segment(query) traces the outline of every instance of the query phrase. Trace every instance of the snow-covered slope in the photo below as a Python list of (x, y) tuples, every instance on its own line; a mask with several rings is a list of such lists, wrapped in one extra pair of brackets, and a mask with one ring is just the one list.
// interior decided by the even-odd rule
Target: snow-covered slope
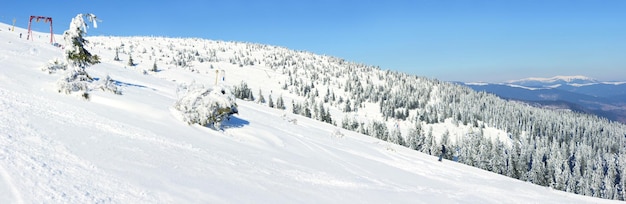
[[(54, 85), (62, 74), (49, 74), (39, 69), (50, 59), (62, 56), (62, 50), (43, 41), (19, 39), (19, 28), (16, 32), (0, 31), (0, 203), (436, 203), (595, 203), (614, 202), (562, 192), (520, 181), (449, 161), (437, 162), (434, 157), (306, 118), (251, 102), (238, 101), (240, 113), (225, 124), (223, 132), (195, 125), (188, 125), (178, 120), (172, 106), (177, 97), (178, 83), (196, 80), (211, 84), (214, 78), (173, 69), (162, 69), (159, 73), (145, 75), (134, 67), (126, 67), (119, 62), (105, 60), (87, 70), (93, 77), (103, 78), (108, 74), (123, 87), (123, 96), (94, 90), (89, 101), (73, 96), (57, 93)], [(112, 51), (102, 50), (94, 53), (104, 55), (103, 59), (112, 59)], [(247, 69), (247, 73), (264, 76), (264, 70)]]

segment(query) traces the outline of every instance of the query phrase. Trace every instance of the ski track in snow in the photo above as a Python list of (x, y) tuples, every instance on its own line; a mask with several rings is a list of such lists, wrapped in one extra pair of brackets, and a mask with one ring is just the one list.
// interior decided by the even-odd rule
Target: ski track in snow
[[(286, 173), (289, 175), (300, 181), (304, 181), (315, 184), (322, 185), (334, 186), (346, 188), (370, 188), (371, 186), (366, 183), (362, 183), (350, 182), (350, 181), (335, 177), (332, 177), (323, 172), (314, 172), (316, 173), (308, 172), (293, 171)], [(337, 165), (345, 167), (345, 170), (349, 171), (354, 174), (354, 169), (359, 169), (359, 167), (354, 166), (348, 167), (349, 163), (332, 152), (327, 150), (327, 148), (331, 148), (318, 143), (312, 139), (303, 136), (299, 134), (293, 134), (293, 138), (302, 145), (306, 147), (310, 151), (319, 152), (323, 152), (327, 155), (331, 162)], [(353, 175), (359, 175), (358, 173)]]
[[(30, 200), (46, 200), (58, 203), (97, 203), (123, 201), (135, 201), (148, 202), (157, 200), (148, 197), (139, 191), (100, 170), (91, 164), (73, 154), (64, 146), (53, 139), (54, 135), (45, 135), (46, 131), (38, 130), (35, 124), (24, 115), (20, 115), (20, 110), (30, 110), (42, 119), (53, 119), (51, 115), (57, 117), (63, 113), (55, 111), (57, 104), (49, 105), (50, 101), (44, 101), (39, 98), (21, 95), (0, 89), (0, 130), (4, 130), (0, 138), (0, 162), (2, 167), (0, 173), (7, 184), (5, 184), (11, 191), (15, 200), (19, 203), (28, 195)], [(69, 114), (67, 119), (78, 120), (85, 119), (73, 114)], [(126, 192), (126, 194), (119, 194), (115, 192)], [(33, 105), (34, 101), (40, 101)]]
[[(8, 189), (11, 193), (13, 195), (4, 195), (0, 196), (0, 202), (3, 203), (8, 203), (12, 202), (19, 203), (24, 203), (23, 199), (19, 193), (18, 187), (15, 184), (12, 178), (8, 172), (4, 167), (4, 165), (0, 165), (0, 178), (1, 183), (5, 184), (4, 188)], [(8, 154), (4, 148), (1, 156), (0, 160), (6, 160), (5, 156)]]
[[(283, 138), (289, 140), (282, 140), (274, 135), (270, 134), (258, 134), (257, 140), (268, 140), (275, 144), (280, 144), (279, 147), (292, 147), (297, 148), (301, 151), (315, 152), (315, 155), (319, 156), (323, 161), (337, 167), (351, 176), (359, 175), (357, 181), (353, 181), (346, 179), (330, 175), (324, 171), (304, 170), (306, 168), (296, 168), (282, 173), (287, 177), (297, 181), (318, 185), (330, 186), (347, 189), (392, 190), (401, 190), (401, 187), (390, 186), (389, 182), (382, 181), (376, 178), (377, 172), (365, 169), (358, 165), (353, 163), (347, 158), (362, 157), (366, 159), (376, 160), (367, 157), (370, 155), (362, 155), (356, 154), (350, 151), (346, 151), (342, 148), (337, 146), (341, 142), (337, 142), (341, 138), (329, 138), (335, 142), (330, 142), (326, 140), (318, 140), (321, 138), (313, 138), (305, 136), (303, 131), (303, 133), (288, 130), (291, 129), (284, 126), (292, 126), (297, 125), (290, 122), (288, 118), (283, 118), (283, 120), (278, 122), (276, 130), (271, 132), (279, 132), (283, 131), (285, 135), (289, 135), (289, 137)], [(255, 109), (265, 114), (275, 115), (275, 113)], [(343, 157), (337, 153), (347, 154), (351, 157)]]

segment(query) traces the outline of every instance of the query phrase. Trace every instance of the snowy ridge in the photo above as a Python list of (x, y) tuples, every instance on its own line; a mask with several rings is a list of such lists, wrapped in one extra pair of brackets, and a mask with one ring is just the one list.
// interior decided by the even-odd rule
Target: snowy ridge
[[(238, 100), (240, 114), (224, 124), (224, 131), (219, 131), (196, 125), (188, 125), (177, 118), (171, 109), (177, 98), (177, 83), (198, 82), (213, 84), (216, 76), (213, 70), (189, 67), (183, 69), (158, 62), (160, 72), (143, 74), (154, 62), (146, 56), (136, 56), (139, 66), (130, 67), (113, 60), (114, 51), (94, 45), (94, 53), (102, 56), (103, 63), (89, 68), (90, 75), (101, 78), (108, 74), (123, 86), (123, 96), (93, 90), (90, 101), (55, 92), (54, 83), (61, 75), (42, 72), (39, 67), (52, 58), (61, 56), (63, 51), (44, 42), (19, 40), (15, 32), (0, 31), (0, 112), (0, 203), (7, 203), (250, 203), (506, 203), (610, 203), (614, 201), (576, 195), (531, 184), (449, 161), (437, 162), (435, 157), (334, 126), (253, 102)], [(251, 84), (273, 94), (279, 94), (282, 87), (264, 81), (277, 78), (287, 80), (286, 76), (261, 67), (237, 72), (238, 66), (216, 63), (218, 67), (227, 71), (225, 85), (236, 86), (243, 77)], [(364, 110), (359, 117), (372, 117), (378, 104), (365, 104)], [(448, 121), (431, 125), (436, 133), (455, 125)], [(98, 45), (119, 44), (118, 38), (100, 41)], [(283, 95), (288, 103), (297, 96), (285, 91)], [(340, 110), (332, 109), (333, 116), (340, 117)], [(488, 128), (496, 133), (486, 134), (497, 136), (502, 132)], [(298, 60), (316, 60), (312, 57)], [(235, 44), (244, 47), (249, 44)], [(168, 43), (156, 41), (150, 43)]]
[(515, 80), (511, 80), (500, 83), (473, 82), (466, 82), (462, 84), (473, 86), (483, 86), (495, 84), (498, 85), (504, 85), (512, 87), (522, 88), (530, 90), (555, 89), (562, 86), (583, 87), (603, 84), (608, 85), (621, 85), (626, 83), (626, 82), (614, 81), (600, 81), (589, 77), (583, 76), (554, 76), (556, 77), (547, 78), (533, 77)]
[(504, 85), (532, 90), (549, 89), (554, 89), (566, 85), (578, 87), (584, 86), (588, 86), (603, 83), (593, 78), (582, 76), (556, 76), (549, 78), (528, 78), (517, 80), (512, 80), (502, 83)]
[[(505, 84), (508, 86), (517, 88), (521, 88), (529, 90), (534, 90), (549, 89), (547, 88), (538, 88), (528, 87), (520, 85), (514, 84)], [(466, 84), (469, 85), (473, 85), (471, 84)]]
[(467, 85), (471, 85), (480, 86), (489, 85), (489, 83), (487, 82), (466, 82), (468, 83), (463, 83)]
[(531, 90), (554, 89), (566, 85), (568, 86), (579, 87), (591, 86), (600, 84), (613, 85), (621, 85), (626, 84), (626, 82), (616, 81), (599, 81), (595, 79), (589, 77), (583, 76), (556, 76), (549, 78), (544, 78), (534, 77), (522, 79), (515, 80), (511, 80), (499, 83), (477, 82), (465, 82), (462, 84), (473, 86), (484, 86), (496, 84), (497, 85), (503, 85)]
[(577, 75), (579, 76), (557, 76), (549, 78), (544, 78), (534, 77), (517, 80), (513, 80), (507, 81), (507, 83), (514, 84), (522, 84), (532, 82), (536, 82), (550, 84), (560, 82), (570, 83), (578, 81), (591, 82), (596, 82), (598, 81), (594, 79), (589, 77), (583, 76)]
[(601, 82), (602, 84), (617, 85), (621, 85), (626, 84), (626, 82), (621, 82), (618, 81), (614, 82)]

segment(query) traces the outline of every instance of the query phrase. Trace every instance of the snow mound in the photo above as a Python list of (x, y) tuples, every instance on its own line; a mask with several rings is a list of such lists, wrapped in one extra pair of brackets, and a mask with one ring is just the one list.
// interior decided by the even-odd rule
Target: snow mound
[(175, 103), (174, 107), (181, 112), (183, 121), (189, 124), (198, 124), (203, 126), (208, 125), (213, 125), (216, 129), (220, 129), (223, 121), (227, 119), (233, 114), (237, 113), (237, 105), (235, 102), (235, 96), (231, 93), (230, 89), (222, 85), (205, 88), (204, 86), (197, 84), (193, 84), (190, 86), (182, 88), (186, 90), (183, 96)]

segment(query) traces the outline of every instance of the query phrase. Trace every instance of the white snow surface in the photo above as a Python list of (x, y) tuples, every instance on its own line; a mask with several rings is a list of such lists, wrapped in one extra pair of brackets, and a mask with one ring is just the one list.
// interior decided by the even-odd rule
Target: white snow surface
[(164, 70), (155, 75), (146, 75), (115, 62), (107, 61), (86, 69), (94, 77), (104, 78), (107, 74), (124, 85), (122, 95), (92, 90), (89, 102), (77, 96), (56, 93), (55, 82), (63, 73), (49, 74), (39, 68), (51, 59), (62, 56), (63, 50), (44, 42), (19, 39), (19, 32), (26, 33), (17, 27), (15, 32), (0, 30), (0, 203), (606, 203), (617, 202), (567, 193), (531, 184), (450, 161), (437, 162), (435, 157), (299, 116), (252, 102), (237, 101), (240, 113), (224, 124), (222, 132), (196, 125), (188, 125), (180, 120), (172, 107), (176, 100), (177, 83), (171, 79), (185, 79), (186, 75), (173, 70)]

